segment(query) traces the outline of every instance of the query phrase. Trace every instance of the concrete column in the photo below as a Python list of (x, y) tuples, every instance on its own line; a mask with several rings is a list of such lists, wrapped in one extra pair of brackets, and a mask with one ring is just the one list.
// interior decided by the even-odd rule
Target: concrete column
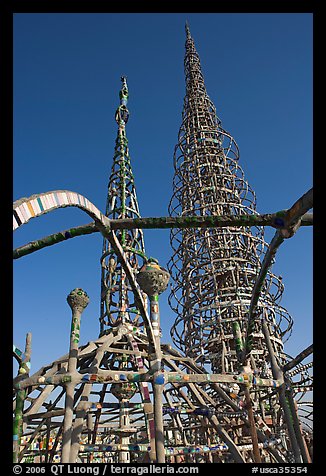
[[(79, 288), (75, 288), (67, 297), (67, 301), (72, 310), (72, 320), (70, 338), (70, 344), (68, 364), (68, 374), (72, 373), (77, 369), (78, 347), (80, 335), (80, 322), (82, 313), (89, 303), (89, 298), (85, 291)], [(61, 462), (64, 463), (75, 462), (70, 460), (71, 438), (72, 434), (73, 412), (74, 396), (75, 384), (72, 382), (66, 382), (66, 388), (65, 411), (64, 418), (62, 440), (62, 447)]]

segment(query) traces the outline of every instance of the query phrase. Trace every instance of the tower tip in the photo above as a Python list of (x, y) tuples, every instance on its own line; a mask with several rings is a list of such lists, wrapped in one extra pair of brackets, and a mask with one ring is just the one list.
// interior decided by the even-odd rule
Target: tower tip
[(190, 38), (191, 36), (188, 22), (186, 19), (185, 26), (185, 27), (187, 38)]
[(123, 75), (120, 77), (122, 84), (119, 94), (120, 101), (120, 105), (117, 110), (116, 112), (115, 119), (119, 126), (124, 125), (128, 122), (129, 114), (129, 112), (127, 108), (127, 102), (129, 97), (129, 93), (126, 79), (127, 80), (126, 76)]

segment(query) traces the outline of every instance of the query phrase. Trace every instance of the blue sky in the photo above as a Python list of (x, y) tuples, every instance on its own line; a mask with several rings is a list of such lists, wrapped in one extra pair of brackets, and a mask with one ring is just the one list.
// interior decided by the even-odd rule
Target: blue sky
[[(14, 200), (50, 190), (68, 189), (82, 194), (105, 212), (107, 184), (110, 172), (117, 129), (114, 114), (119, 103), (120, 75), (127, 75), (130, 118), (126, 128), (141, 215), (146, 216), (165, 216), (172, 193), (173, 153), (180, 125), (185, 88), (183, 66), (185, 35), (184, 25), (187, 19), (200, 57), (207, 90), (215, 105), (223, 127), (233, 135), (240, 149), (240, 164), (247, 180), (256, 193), (258, 213), (267, 213), (290, 207), (312, 184), (312, 14), (204, 13), (160, 13), (52, 14), (14, 14)], [(14, 264), (14, 344), (23, 349), (26, 332), (32, 332), (32, 371), (68, 352), (71, 316), (66, 297), (74, 287), (82, 287), (90, 297), (90, 303), (82, 316), (81, 345), (96, 338), (99, 332), (101, 235), (95, 234), (73, 239), (16, 260)], [(293, 356), (312, 342), (312, 227), (303, 227), (280, 247), (273, 271), (283, 277), (285, 290), (281, 304), (286, 307), (294, 320), (294, 331), (284, 350)], [(91, 221), (81, 210), (61, 209), (31, 221), (16, 231), (14, 237), (15, 247), (55, 232)], [(165, 267), (171, 255), (168, 230), (145, 230), (146, 255), (155, 257)], [(169, 331), (175, 316), (167, 303), (167, 290), (160, 298), (163, 341), (171, 341)], [(275, 231), (268, 229), (265, 240), (270, 241)]]

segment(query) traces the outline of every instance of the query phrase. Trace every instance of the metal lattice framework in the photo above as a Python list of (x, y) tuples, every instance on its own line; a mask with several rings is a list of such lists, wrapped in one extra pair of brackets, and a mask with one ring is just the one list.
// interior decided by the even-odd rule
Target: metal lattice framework
[[(191, 357), (200, 357), (202, 362), (211, 363), (213, 370), (219, 372), (233, 372), (239, 369), (236, 341), (244, 337), (252, 292), (266, 244), (263, 237), (263, 227), (256, 228), (244, 227), (240, 228), (224, 227), (220, 229), (177, 229), (171, 231), (171, 243), (174, 253), (168, 266), (174, 281), (169, 303), (177, 315), (171, 334), (177, 347)], [(236, 216), (244, 214), (256, 214), (255, 195), (246, 181), (238, 160), (238, 148), (233, 137), (222, 128), (214, 106), (207, 94), (201, 69), (200, 60), (188, 27), (187, 28), (185, 63), (186, 93), (178, 142), (174, 155), (174, 190), (169, 209), (171, 215), (187, 216), (191, 215), (210, 216), (228, 214)], [(284, 286), (278, 277), (269, 272), (263, 286), (257, 311), (267, 321), (280, 362), (284, 362), (282, 338), (292, 329), (292, 320), (285, 309), (279, 305)], [(258, 320), (252, 334), (252, 354), (256, 361), (255, 366), (261, 371), (266, 371), (266, 347)]]
[[(292, 321), (287, 312), (278, 304), (284, 288), (280, 280), (271, 273), (271, 266), (279, 246), (302, 226), (312, 225), (312, 216), (306, 213), (312, 206), (312, 190), (303, 195), (290, 209), (267, 215), (257, 215), (255, 207), (255, 199), (239, 165), (237, 147), (232, 137), (223, 130), (205, 88), (198, 56), (187, 25), (185, 67), (187, 91), (184, 104), (183, 120), (175, 153), (174, 192), (169, 211), (176, 217), (140, 218), (126, 135), (128, 89), (125, 76), (121, 78), (120, 104), (116, 112), (118, 128), (105, 215), (81, 194), (68, 191), (52, 191), (14, 202), (14, 230), (33, 218), (61, 207), (77, 206), (91, 216), (94, 222), (57, 233), (28, 244), (14, 251), (17, 258), (67, 239), (97, 231), (102, 233), (100, 336), (84, 345), (78, 345), (81, 317), (89, 298), (83, 290), (75, 288), (66, 299), (73, 312), (69, 353), (30, 375), (31, 335), (27, 335), (25, 353), (14, 347), (14, 355), (20, 367), (14, 382), (14, 461), (109, 462), (131, 463), (152, 461), (160, 463), (205, 462), (310, 462), (309, 435), (303, 433), (302, 424), (308, 429), (312, 418), (312, 403), (307, 396), (312, 388), (312, 362), (306, 362), (312, 353), (312, 345), (293, 359), (283, 351), (284, 338), (291, 331)], [(178, 315), (171, 332), (178, 350), (161, 342), (159, 296), (166, 288), (170, 274), (153, 259), (146, 258), (142, 228), (171, 228), (171, 240), (174, 251), (169, 267), (173, 280), (170, 301)], [(263, 235), (263, 226), (273, 226), (277, 231), (267, 250)]]

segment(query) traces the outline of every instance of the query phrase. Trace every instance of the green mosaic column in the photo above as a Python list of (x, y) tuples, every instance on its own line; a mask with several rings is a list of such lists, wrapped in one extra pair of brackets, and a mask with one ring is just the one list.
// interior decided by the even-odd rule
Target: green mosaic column
[(236, 353), (238, 357), (239, 360), (241, 360), (242, 354), (244, 347), (242, 338), (242, 334), (239, 322), (237, 321), (235, 321), (232, 326), (233, 327), (233, 331), (235, 342)]
[[(22, 432), (23, 426), (23, 415), (24, 403), (26, 395), (26, 389), (18, 390), (16, 396), (16, 402), (15, 415), (13, 425), (13, 462), (16, 463), (18, 462), (21, 439)], [(30, 365), (31, 343), (31, 332), (26, 335), (25, 353), (22, 356), (18, 372), (22, 379), (28, 377)]]

